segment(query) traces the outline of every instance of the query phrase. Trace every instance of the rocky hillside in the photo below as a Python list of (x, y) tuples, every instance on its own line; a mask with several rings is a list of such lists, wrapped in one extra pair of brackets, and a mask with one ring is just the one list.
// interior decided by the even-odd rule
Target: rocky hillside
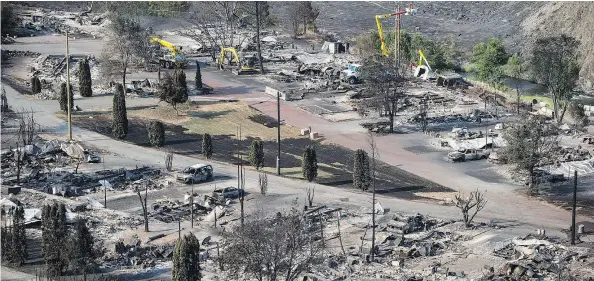
[(587, 90), (594, 90), (594, 2), (545, 2), (547, 3), (526, 18), (521, 25), (526, 39), (525, 50), (529, 49), (530, 45), (537, 38), (562, 34), (566, 34), (572, 36), (581, 41), (580, 50), (580, 85)]

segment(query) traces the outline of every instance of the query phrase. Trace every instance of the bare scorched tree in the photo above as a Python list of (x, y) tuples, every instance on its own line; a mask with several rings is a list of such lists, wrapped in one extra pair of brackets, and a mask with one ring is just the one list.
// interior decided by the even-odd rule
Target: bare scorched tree
[(298, 210), (295, 203), (290, 212), (280, 212), (271, 217), (255, 217), (249, 220), (243, 227), (239, 226), (232, 231), (227, 233), (224, 241), (222, 254), (219, 259), (232, 277), (248, 277), (266, 281), (285, 280), (296, 280), (299, 275), (309, 270), (312, 266), (320, 261), (323, 249), (321, 241), (316, 241), (312, 237), (318, 228), (312, 229), (303, 213)]
[(101, 56), (101, 75), (108, 81), (118, 78), (122, 78), (122, 84), (126, 90), (126, 75), (132, 65), (136, 63), (146, 65), (150, 61), (152, 54), (152, 48), (149, 42), (150, 32), (142, 28), (139, 22), (133, 17), (116, 12), (112, 12), (107, 15), (110, 20), (108, 27), (104, 45)]
[(476, 215), (483, 209), (487, 202), (482, 193), (478, 190), (477, 190), (470, 193), (467, 197), (463, 194), (459, 192), (455, 197), (455, 206), (461, 210), (464, 223), (466, 227), (470, 227), (473, 220)]
[[(187, 20), (191, 25), (178, 33), (199, 42), (203, 47), (208, 49), (212, 48), (214, 52), (215, 47), (230, 47), (239, 48), (250, 39), (250, 35), (246, 32), (241, 32), (242, 23), (242, 19), (248, 16), (247, 11), (250, 7), (250, 2), (230, 1), (207, 1), (202, 2), (193, 2)], [(216, 56), (219, 54), (212, 53)]]
[(398, 71), (391, 62), (383, 58), (369, 58), (363, 65), (361, 72), (362, 77), (365, 82), (368, 93), (372, 98), (367, 101), (366, 106), (379, 110), (380, 116), (387, 115), (390, 121), (390, 132), (393, 132), (394, 126), (394, 119), (395, 115), (398, 110), (398, 104), (404, 95), (406, 83), (406, 80), (400, 75)]

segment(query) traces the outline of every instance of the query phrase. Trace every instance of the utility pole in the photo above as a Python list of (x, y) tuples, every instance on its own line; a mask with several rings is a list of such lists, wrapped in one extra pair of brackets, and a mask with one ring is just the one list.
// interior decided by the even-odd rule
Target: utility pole
[(376, 176), (376, 159), (377, 155), (376, 154), (377, 150), (375, 140), (371, 132), (369, 134), (370, 138), (370, 142), (372, 158), (372, 174), (373, 172), (372, 181), (373, 192), (372, 197), (372, 230), (371, 253), (371, 258), (370, 262), (374, 262), (375, 252), (375, 234), (376, 228), (375, 230), (376, 218), (375, 214), (376, 194), (376, 186), (375, 182)]
[(72, 141), (72, 137), (71, 118), (71, 108), (72, 106), (71, 101), (70, 82), (69, 61), (69, 40), (68, 31), (66, 31), (66, 57), (67, 79), (66, 83), (67, 99), (67, 107), (68, 107), (67, 111), (68, 133), (69, 142), (70, 141)]
[(280, 145), (281, 139), (280, 128), (281, 124), (280, 113), (280, 92), (277, 91), (277, 141), (278, 147), (276, 163), (276, 175), (280, 175), (280, 165), (281, 147), (281, 143)]
[(193, 208), (194, 204), (194, 189), (192, 188), (190, 200), (190, 204), (191, 218), (191, 227), (193, 230), (194, 222), (194, 212)]
[(571, 236), (571, 245), (575, 245), (576, 229), (576, 208), (577, 202), (576, 204), (577, 196), (577, 170), (575, 170), (574, 173), (574, 181), (573, 200), (572, 217)]
[[(394, 42), (395, 42), (394, 57), (395, 61), (394, 62), (397, 67), (399, 60), (400, 43), (399, 38), (399, 16), (398, 14), (395, 18), (395, 32), (394, 37), (395, 35)], [(399, 7), (397, 3), (397, 2), (394, 3), (395, 7), (395, 12), (397, 12), (399, 11)]]
[[(105, 209), (107, 207), (106, 202), (106, 196), (107, 198), (106, 194), (107, 188), (108, 187), (104, 186), (104, 205)], [(104, 155), (102, 160), (103, 164), (103, 171), (105, 171), (105, 155)]]

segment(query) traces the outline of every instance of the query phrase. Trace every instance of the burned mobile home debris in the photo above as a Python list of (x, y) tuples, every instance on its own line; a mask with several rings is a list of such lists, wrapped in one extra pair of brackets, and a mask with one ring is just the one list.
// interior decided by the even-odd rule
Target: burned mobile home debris
[(587, 3), (455, 3), (285, 2), (2, 2), (1, 189), (2, 280), (87, 280), (280, 280), (527, 281), (594, 280), (594, 122), (594, 98), (591, 62), (593, 4)]

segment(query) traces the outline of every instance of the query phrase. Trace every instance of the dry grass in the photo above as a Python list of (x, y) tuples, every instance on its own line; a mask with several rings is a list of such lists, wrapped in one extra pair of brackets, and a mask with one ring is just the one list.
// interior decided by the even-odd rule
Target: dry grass
[[(262, 114), (251, 108), (246, 104), (242, 102), (219, 102), (215, 103), (209, 102), (198, 102), (197, 108), (187, 111), (187, 114), (192, 117), (182, 125), (192, 132), (199, 134), (208, 133), (212, 135), (235, 135), (238, 127), (241, 126), (241, 131), (242, 137), (258, 137), (264, 140), (276, 140), (277, 134), (277, 129), (267, 127), (249, 119), (250, 117)], [(300, 133), (298, 129), (284, 124), (281, 128), (281, 136), (283, 139), (290, 138), (298, 138)]]

